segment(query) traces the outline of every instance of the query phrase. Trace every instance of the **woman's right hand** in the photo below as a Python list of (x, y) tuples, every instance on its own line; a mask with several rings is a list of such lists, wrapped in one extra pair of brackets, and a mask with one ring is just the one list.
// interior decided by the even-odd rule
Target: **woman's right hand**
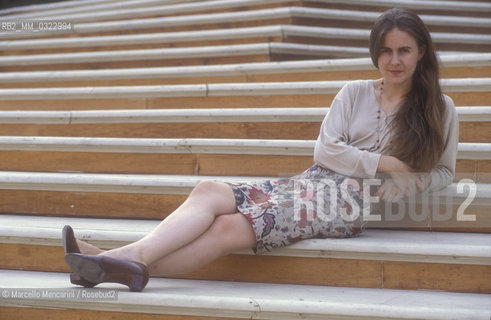
[(386, 180), (382, 186), (378, 190), (376, 195), (380, 197), (383, 201), (392, 202), (396, 202), (402, 199), (403, 197), (407, 197), (412, 195), (419, 191), (422, 191), (424, 187), (422, 182), (412, 168), (405, 163), (392, 156), (382, 155), (379, 162), (378, 172), (390, 173), (391, 178), (390, 180)]

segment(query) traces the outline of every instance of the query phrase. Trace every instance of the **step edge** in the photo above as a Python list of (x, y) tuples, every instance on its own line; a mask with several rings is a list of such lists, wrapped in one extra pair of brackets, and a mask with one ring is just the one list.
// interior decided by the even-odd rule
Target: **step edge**
[[(102, 80), (109, 80), (130, 78), (135, 79), (174, 78), (208, 76), (238, 76), (264, 74), (280, 74), (306, 72), (353, 71), (376, 70), (369, 58), (346, 58), (344, 59), (335, 59), (292, 61), (249, 63), (205, 66), (188, 66), (145, 68), (127, 68), (92, 70), (37, 71), (5, 72), (0, 74), (0, 82), (43, 81), (76, 81), (97, 79)], [(491, 66), (491, 53), (471, 53), (462, 55), (440, 55), (442, 68), (448, 68), (464, 66), (474, 67)]]
[[(291, 140), (269, 139), (219, 139), (187, 138), (114, 138), (80, 137), (19, 136), (0, 136), (0, 150), (6, 151), (71, 152), (112, 153), (157, 154), (243, 154), (266, 155), (307, 156), (313, 155), (316, 140)], [(457, 159), (478, 160), (491, 160), (491, 143), (459, 143)]]
[[(220, 312), (237, 313), (235, 317), (293, 319), (299, 319), (307, 316), (312, 319), (324, 317), (328, 315), (334, 316), (355, 317), (359, 319), (385, 319), (389, 316), (394, 318), (429, 319), (488, 319), (491, 314), (486, 300), (491, 295), (442, 292), (380, 289), (319, 287), (302, 285), (275, 285), (255, 283), (234, 283), (234, 289), (224, 289), (231, 283), (225, 282), (195, 280), (151, 279), (144, 293), (131, 293), (118, 289), (118, 302), (92, 302), (86, 306), (80, 301), (71, 302), (56, 300), (29, 299), (25, 301), (12, 301), (3, 298), (0, 303), (10, 305), (14, 302), (27, 306), (34, 304), (38, 306), (73, 308), (93, 308), (111, 311), (160, 313), (176, 312), (181, 313), (193, 313), (198, 311), (199, 315), (220, 315)], [(31, 279), (35, 277), (52, 280), (49, 285), (54, 288), (59, 287), (63, 283), (62, 288), (66, 290), (65, 281), (69, 282), (67, 274), (59, 273), (38, 273), (26, 271), (9, 271), (1, 270), (2, 278), (19, 279)], [(194, 288), (191, 300), (186, 288)], [(209, 288), (214, 288), (216, 294), (209, 297)], [(182, 288), (177, 292), (169, 292), (168, 288)], [(431, 307), (423, 307), (422, 304), (426, 305), (431, 300)], [(242, 294), (232, 294), (236, 289)], [(291, 296), (288, 292), (295, 292), (295, 297)], [(103, 288), (115, 288), (110, 285)]]
[[(206, 180), (236, 183), (268, 179), (282, 179), (282, 177), (217, 176), (177, 175), (139, 174), (119, 174), (83, 173), (37, 172), (5, 171), (0, 171), (0, 189), (19, 190), (43, 190), (77, 192), (120, 192), (127, 193), (188, 194), (198, 182)], [(458, 182), (454, 182), (442, 190), (425, 195), (454, 198), (454, 199), (467, 198), (466, 192), (459, 191), (459, 184), (465, 186), (472, 182), (475, 188), (476, 194), (475, 200), (482, 200), (484, 206), (491, 198), (491, 183), (477, 183), (465, 180)]]
[[(114, 123), (180, 123), (205, 122), (321, 122), (331, 108), (321, 107), (312, 107), (310, 108), (266, 108), (246, 109), (242, 108), (196, 109), (137, 109), (115, 110), (93, 110), (53, 111), (0, 111), (0, 124), (91, 124)], [(491, 122), (491, 106), (456, 106), (459, 122)]]
[[(491, 265), (491, 235), (475, 233), (468, 234), (455, 232), (399, 231), (368, 229), (359, 238), (349, 239), (310, 239), (264, 254), (270, 256), (347, 259), (362, 260), (381, 260), (410, 262)], [(29, 216), (1, 215), (0, 218), (3, 222), (0, 228), (0, 243), (54, 246), (61, 246), (61, 229), (64, 224), (71, 224), (76, 230), (76, 234), (78, 238), (103, 248), (115, 248), (138, 240), (158, 224), (160, 220), (143, 220), (91, 218), (72, 218)], [(252, 250), (242, 250), (234, 253), (244, 255), (253, 255)], [(99, 227), (111, 225), (110, 231)], [(44, 225), (34, 225), (36, 220)], [(386, 238), (392, 238), (392, 242), (387, 242)], [(428, 238), (428, 243), (421, 240)], [(130, 222), (132, 229), (128, 230)], [(417, 242), (412, 241), (413, 237)], [(50, 226), (45, 225), (50, 222)]]
[[(231, 96), (253, 96), (301, 94), (305, 95), (322, 94), (336, 94), (348, 81), (298, 81), (296, 82), (273, 82), (204, 84), (182, 85), (172, 85), (122, 86), (51, 88), (11, 89), (0, 89), (0, 100), (6, 101), (17, 100), (62, 99), (84, 99), (135, 98), (187, 97), (191, 95), (196, 97)], [(441, 79), (442, 90), (446, 92), (486, 92), (491, 90), (491, 78), (467, 78), (463, 79)]]

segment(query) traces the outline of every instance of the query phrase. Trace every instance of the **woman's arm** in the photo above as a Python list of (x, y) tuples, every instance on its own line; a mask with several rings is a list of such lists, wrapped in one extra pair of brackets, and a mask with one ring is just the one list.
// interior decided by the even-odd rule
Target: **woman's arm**
[(359, 149), (359, 148), (349, 145), (350, 138), (349, 133), (352, 122), (352, 104), (359, 89), (356, 81), (344, 86), (336, 96), (331, 105), (329, 113), (325, 118), (322, 123), (319, 135), (316, 142), (314, 153), (314, 161), (324, 167), (346, 176), (364, 178), (371, 178), (375, 177), (380, 156), (380, 154)]
[(447, 96), (445, 96), (446, 107), (446, 111), (444, 123), (444, 142), (445, 140), (444, 150), (436, 167), (428, 173), (416, 173), (408, 166), (403, 162), (394, 157), (385, 155), (381, 157), (377, 171), (382, 172), (389, 173), (393, 179), (382, 186), (379, 190), (377, 195), (381, 197), (384, 201), (394, 202), (400, 200), (402, 197), (411, 195), (418, 191), (437, 191), (447, 186), (452, 183), (454, 176), (458, 145), (458, 119), (453, 101)]
[(419, 191), (423, 190), (425, 186), (424, 181), (416, 172), (405, 163), (398, 159), (392, 156), (382, 155), (380, 159), (377, 171), (383, 173), (389, 173), (392, 179), (386, 180), (376, 193), (383, 201), (390, 202), (396, 202), (403, 198), (414, 194)]
[(444, 125), (444, 139), (445, 141), (444, 150), (440, 159), (436, 167), (429, 172), (426, 185), (424, 191), (439, 191), (452, 183), (455, 175), (456, 157), (457, 159), (459, 132), (459, 122), (454, 103), (448, 96), (444, 95), (446, 106), (446, 111)]

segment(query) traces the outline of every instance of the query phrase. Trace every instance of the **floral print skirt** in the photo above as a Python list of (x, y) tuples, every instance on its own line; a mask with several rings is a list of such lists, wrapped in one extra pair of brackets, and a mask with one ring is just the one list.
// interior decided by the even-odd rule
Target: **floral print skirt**
[(363, 208), (363, 184), (361, 179), (347, 177), (315, 164), (300, 175), (290, 178), (283, 178), (268, 180), (261, 180), (244, 183), (229, 183), (234, 193), (238, 211), (245, 215), (251, 224), (256, 234), (257, 246), (254, 251), (259, 254), (271, 251), (273, 249), (283, 247), (304, 239), (319, 238), (338, 238), (357, 237), (362, 231), (365, 224), (363, 214), (367, 212)]

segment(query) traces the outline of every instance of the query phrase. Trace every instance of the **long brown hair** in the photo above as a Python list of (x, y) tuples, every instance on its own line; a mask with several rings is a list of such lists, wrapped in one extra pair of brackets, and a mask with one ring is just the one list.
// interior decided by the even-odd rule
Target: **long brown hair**
[(406, 163), (414, 169), (421, 171), (428, 171), (435, 167), (443, 152), (444, 147), (443, 124), (445, 109), (445, 103), (439, 83), (439, 66), (430, 34), (422, 20), (416, 14), (409, 10), (396, 8), (388, 10), (380, 16), (373, 26), (370, 36), (370, 53), (373, 64), (378, 68), (378, 60), (385, 36), (388, 32), (395, 28), (408, 33), (415, 39), (420, 50), (426, 49), (424, 55), (419, 61), (412, 79), (411, 89), (392, 121), (392, 140), (398, 143), (392, 143), (389, 147), (389, 154)]

